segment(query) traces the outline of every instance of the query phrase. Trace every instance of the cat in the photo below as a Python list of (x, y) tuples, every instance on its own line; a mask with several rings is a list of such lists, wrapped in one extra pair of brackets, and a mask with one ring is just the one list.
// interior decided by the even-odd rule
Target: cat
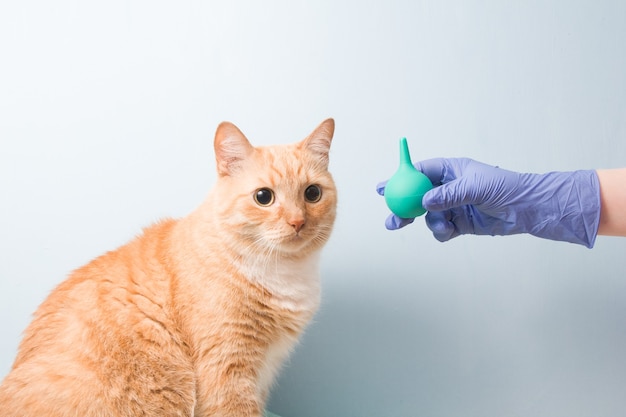
[(337, 191), (328, 167), (330, 146), (334, 133), (334, 119), (327, 119), (302, 141), (293, 144), (254, 147), (236, 126), (226, 121), (217, 127), (214, 144), (218, 178), (203, 204), (182, 219), (166, 219), (145, 228), (139, 236), (114, 251), (108, 252), (73, 272), (38, 308), (22, 339), (14, 364), (0, 387), (0, 412), (3, 417), (51, 417), (188, 416), (261, 417), (271, 387), (280, 367), (316, 311), (320, 301), (319, 264), (320, 253), (331, 234), (336, 215)]

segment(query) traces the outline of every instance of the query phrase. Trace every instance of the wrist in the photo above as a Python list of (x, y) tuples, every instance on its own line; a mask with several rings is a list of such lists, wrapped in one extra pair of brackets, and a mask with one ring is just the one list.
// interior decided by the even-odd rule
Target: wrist
[(537, 219), (537, 223), (529, 233), (539, 237), (579, 244), (592, 248), (597, 237), (600, 220), (600, 189), (598, 175), (594, 170), (581, 170), (570, 172), (554, 172), (541, 175), (539, 183), (540, 192), (544, 197), (542, 203), (544, 207), (542, 217)]
[(597, 174), (599, 182), (600, 196), (600, 216), (598, 234), (602, 235), (619, 236), (626, 236), (626, 216), (623, 215), (626, 211), (626, 168), (617, 169), (598, 170)]

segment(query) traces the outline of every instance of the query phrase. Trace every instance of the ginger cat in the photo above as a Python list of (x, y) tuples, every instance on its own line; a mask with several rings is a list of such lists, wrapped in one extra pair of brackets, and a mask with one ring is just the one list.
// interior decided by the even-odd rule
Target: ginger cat
[(334, 131), (333, 119), (322, 122), (306, 139), (294, 144), (254, 148), (238, 128), (226, 121), (218, 126), (214, 141), (218, 177), (214, 187), (200, 207), (180, 220), (164, 220), (145, 229), (142, 234), (124, 246), (103, 255), (72, 273), (39, 307), (26, 331), (12, 368), (0, 387), (0, 412), (3, 417), (47, 417), (190, 416), (261, 417), (269, 391), (280, 366), (318, 307), (320, 294), (318, 262), (321, 249), (328, 239), (335, 219), (337, 197), (334, 182), (328, 170), (329, 150)]

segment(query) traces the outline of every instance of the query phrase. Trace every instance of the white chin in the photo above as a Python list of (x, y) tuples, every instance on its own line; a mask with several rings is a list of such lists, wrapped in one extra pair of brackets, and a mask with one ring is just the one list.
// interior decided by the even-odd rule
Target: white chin
[(309, 240), (302, 237), (298, 235), (292, 235), (282, 241), (279, 246), (283, 252), (287, 253), (296, 253), (307, 247), (309, 244)]

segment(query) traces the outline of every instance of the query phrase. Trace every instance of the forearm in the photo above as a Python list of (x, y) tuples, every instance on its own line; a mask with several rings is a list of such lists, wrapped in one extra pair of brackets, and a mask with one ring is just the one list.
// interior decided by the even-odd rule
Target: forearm
[(598, 231), (598, 235), (626, 236), (626, 168), (619, 168), (621, 169), (597, 170), (598, 177), (600, 185), (600, 194), (601, 204), (600, 221)]

